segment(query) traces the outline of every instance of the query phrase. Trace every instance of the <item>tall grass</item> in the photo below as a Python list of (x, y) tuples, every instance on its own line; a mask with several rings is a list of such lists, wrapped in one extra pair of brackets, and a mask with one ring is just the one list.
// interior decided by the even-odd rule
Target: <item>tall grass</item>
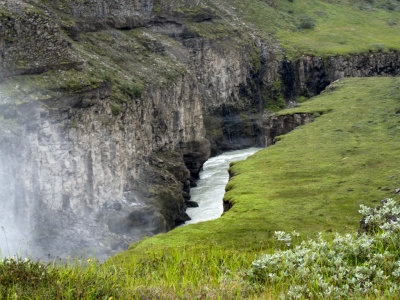
[[(246, 252), (209, 246), (184, 247), (144, 252), (141, 256), (117, 257), (103, 264), (90, 260), (77, 261), (67, 264), (46, 264), (18, 258), (8, 258), (0, 261), (0, 299), (7, 299), (146, 299), (218, 299), (273, 298), (280, 296), (291, 299), (310, 298), (387, 297), (395, 298), (400, 296), (400, 223), (400, 208), (395, 201), (389, 199), (376, 209), (362, 208), (366, 233), (341, 235), (326, 239), (320, 234), (318, 239), (303, 240), (297, 233), (276, 232), (275, 237), (277, 242), (266, 249), (250, 249)], [(270, 253), (260, 255), (266, 251)]]
[(0, 261), (0, 299), (41, 299), (45, 298), (58, 299), (110, 299), (110, 297), (128, 299), (192, 299), (196, 298), (225, 299), (236, 299), (249, 297), (261, 289), (253, 286), (246, 280), (245, 273), (255, 256), (252, 252), (242, 253), (224, 249), (202, 246), (191, 248), (176, 248), (144, 253), (140, 256), (129, 257), (115, 264), (113, 260), (100, 265), (96, 260), (77, 261), (66, 264), (46, 264), (25, 259), (15, 258), (8, 258)]

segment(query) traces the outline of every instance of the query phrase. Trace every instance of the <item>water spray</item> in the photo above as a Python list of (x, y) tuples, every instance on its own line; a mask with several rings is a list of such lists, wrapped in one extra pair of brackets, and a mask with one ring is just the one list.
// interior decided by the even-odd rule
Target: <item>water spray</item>
[(8, 256), (12, 255), (10, 253), (10, 251), (8, 243), (7, 237), (4, 226), (1, 226), (1, 230), (2, 230), (4, 235), (7, 249), (8, 253)]

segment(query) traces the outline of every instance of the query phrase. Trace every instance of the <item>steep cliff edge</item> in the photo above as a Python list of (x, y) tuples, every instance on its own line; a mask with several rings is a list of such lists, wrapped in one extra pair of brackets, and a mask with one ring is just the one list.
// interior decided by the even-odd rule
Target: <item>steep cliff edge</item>
[[(227, 150), (265, 144), (277, 132), (285, 133), (289, 128), (280, 122), (262, 119), (265, 108), (284, 106), (298, 97), (317, 94), (330, 82), (344, 76), (397, 75), (400, 63), (399, 52), (363, 54), (355, 56), (334, 56), (327, 58), (308, 55), (292, 61), (285, 60), (283, 48), (272, 38), (267, 38), (247, 26), (229, 5), (198, 1), (104, 0), (12, 1), (2, 0), (0, 8), (0, 131), (0, 157), (1, 209), (12, 212), (11, 222), (17, 223), (38, 248), (37, 255), (50, 253), (56, 255), (70, 254), (82, 248), (93, 249), (107, 253), (127, 247), (128, 243), (148, 235), (167, 231), (186, 220), (185, 201), (189, 199), (189, 187), (194, 184), (203, 163), (209, 156)], [(276, 124), (282, 127), (281, 131), (273, 129)]]

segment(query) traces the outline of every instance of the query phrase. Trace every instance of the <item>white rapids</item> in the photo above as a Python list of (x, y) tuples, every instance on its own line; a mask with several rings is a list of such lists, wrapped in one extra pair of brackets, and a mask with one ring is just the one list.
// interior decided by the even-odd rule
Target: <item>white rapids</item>
[(191, 200), (196, 201), (199, 205), (199, 207), (187, 208), (186, 213), (190, 216), (191, 220), (185, 222), (185, 225), (219, 218), (223, 212), (223, 198), (225, 191), (225, 187), (229, 180), (228, 170), (230, 162), (242, 160), (262, 149), (263, 148), (251, 148), (226, 152), (220, 155), (213, 157), (206, 161), (200, 174), (200, 178), (197, 182), (197, 187), (191, 188)]

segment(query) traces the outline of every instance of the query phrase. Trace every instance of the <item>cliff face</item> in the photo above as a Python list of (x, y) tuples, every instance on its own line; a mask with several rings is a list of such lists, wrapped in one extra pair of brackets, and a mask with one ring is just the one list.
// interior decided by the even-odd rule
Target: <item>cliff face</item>
[(383, 76), (398, 76), (400, 73), (399, 64), (400, 66), (400, 54), (395, 51), (389, 52), (365, 53), (345, 56), (341, 55), (324, 58), (313, 56), (304, 56), (292, 62), (284, 61), (282, 68), (282, 73), (286, 80), (284, 90), (285, 96), (292, 99), (300, 96), (310, 97), (319, 94), (327, 86), (332, 82), (345, 77), (360, 77)]
[(109, 254), (144, 236), (169, 230), (186, 220), (185, 208), (190, 186), (194, 184), (203, 163), (211, 155), (222, 151), (269, 143), (277, 135), (282, 134), (309, 120), (310, 116), (290, 117), (286, 120), (263, 118), (264, 106), (285, 97), (287, 101), (306, 93), (310, 95), (318, 93), (330, 82), (344, 76), (368, 76), (378, 74), (397, 74), (400, 65), (398, 53), (379, 54), (329, 58), (305, 57), (293, 62), (285, 61), (279, 53), (281, 49), (271, 41), (263, 41), (251, 32), (244, 31), (229, 17), (197, 1), (162, 2), (141, 0), (91, 0), (3, 1), (0, 12), (0, 97), (0, 209), (11, 212), (9, 222), (18, 223), (37, 251), (37, 255), (65, 255), (84, 249), (94, 249)]
[[(169, 230), (186, 219), (185, 208), (190, 184), (194, 182), (203, 163), (210, 155), (210, 140), (206, 138), (206, 126), (204, 116), (211, 111), (217, 111), (223, 106), (236, 112), (247, 111), (249, 107), (259, 109), (252, 99), (242, 97), (240, 93), (250, 80), (249, 58), (246, 52), (248, 45), (236, 45), (236, 41), (228, 39), (221, 42), (198, 37), (182, 36), (184, 24), (168, 27), (159, 22), (142, 34), (126, 37), (124, 32), (116, 31), (114, 27), (135, 27), (137, 20), (145, 20), (151, 3), (126, 1), (113, 3), (101, 1), (67, 3), (55, 0), (54, 7), (32, 6), (22, 2), (9, 6), (3, 21), (7, 26), (2, 39), (2, 129), (12, 128), (12, 132), (3, 133), (1, 169), (5, 170), (0, 181), (5, 188), (1, 201), (3, 208), (13, 212), (13, 220), (26, 232), (31, 228), (32, 245), (39, 247), (37, 254), (65, 255), (83, 248), (107, 252), (127, 247), (128, 243), (147, 235)], [(113, 66), (104, 58), (100, 76), (86, 73), (96, 62), (104, 44), (97, 45), (94, 37), (117, 39), (110, 55), (125, 55), (121, 57), (113, 57)], [(138, 83), (128, 85), (108, 77), (113, 68), (118, 70), (112, 76), (124, 78), (133, 73)], [(141, 70), (131, 70), (138, 59), (135, 55), (135, 46), (144, 52), (145, 62), (140, 66)], [(166, 73), (150, 78), (157, 62), (161, 68), (171, 68), (172, 77), (165, 69), (157, 70)], [(57, 25), (55, 15), (65, 18), (64, 13), (73, 19), (66, 26), (64, 21)], [(250, 144), (260, 141), (258, 132)], [(166, 40), (155, 38), (161, 31)], [(88, 11), (87, 5), (97, 8)], [(168, 38), (175, 35), (175, 43)], [(156, 61), (149, 67), (151, 58)], [(37, 34), (37, 39), (27, 37)], [(177, 16), (176, 23), (183, 21)], [(123, 10), (128, 5), (132, 10)], [(41, 52), (36, 59), (35, 52)]]

